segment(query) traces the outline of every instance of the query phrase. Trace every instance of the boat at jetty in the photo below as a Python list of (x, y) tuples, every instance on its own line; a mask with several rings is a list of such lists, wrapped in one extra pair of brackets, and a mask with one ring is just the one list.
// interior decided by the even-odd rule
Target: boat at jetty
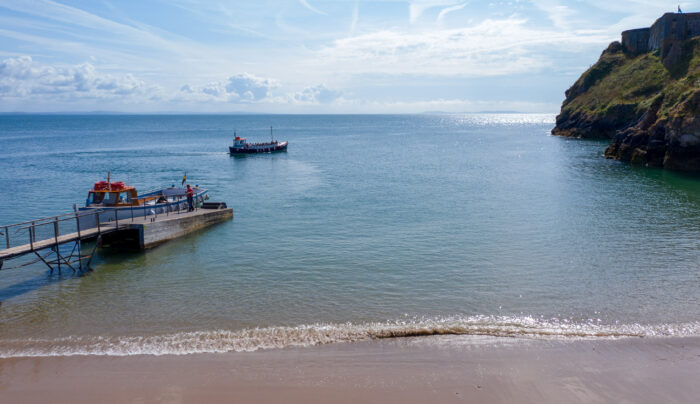
[(248, 143), (246, 139), (236, 136), (236, 132), (234, 131), (235, 138), (232, 146), (229, 146), (229, 150), (231, 154), (243, 154), (266, 153), (278, 152), (287, 150), (288, 142), (286, 141), (281, 142), (274, 140), (272, 133), (272, 126), (270, 129), (271, 141), (262, 143)]
[[(89, 191), (85, 206), (78, 210), (83, 211), (95, 210), (100, 212), (100, 216), (122, 219), (132, 217), (153, 215), (178, 211), (186, 211), (188, 207), (185, 188), (172, 186), (149, 191), (139, 195), (135, 187), (127, 185), (123, 182), (112, 182), (108, 181), (97, 181)], [(195, 204), (201, 203), (208, 198), (207, 189), (193, 186)]]

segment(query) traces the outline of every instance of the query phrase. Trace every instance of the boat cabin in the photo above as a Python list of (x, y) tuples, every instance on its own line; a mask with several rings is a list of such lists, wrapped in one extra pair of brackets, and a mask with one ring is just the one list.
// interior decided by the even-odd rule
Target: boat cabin
[(106, 181), (100, 181), (95, 183), (93, 188), (89, 192), (88, 197), (85, 205), (89, 207), (96, 206), (126, 206), (139, 205), (139, 200), (137, 195), (137, 191), (135, 187), (127, 186), (122, 182), (114, 182), (110, 183)]
[(234, 140), (233, 148), (245, 148), (247, 144), (246, 140), (247, 139), (236, 136)]

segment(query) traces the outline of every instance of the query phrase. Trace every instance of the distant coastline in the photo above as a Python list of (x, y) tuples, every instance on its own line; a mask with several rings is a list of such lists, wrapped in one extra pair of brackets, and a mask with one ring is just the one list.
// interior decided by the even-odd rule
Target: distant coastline
[(132, 115), (274, 115), (274, 114), (255, 112), (206, 112), (202, 113), (192, 112), (170, 112), (166, 111), (156, 112), (142, 112), (144, 113), (134, 112), (106, 111), (74, 111), (52, 112), (36, 112), (17, 111), (13, 112), (0, 112), (0, 115), (49, 115), (53, 116), (68, 115), (96, 115), (100, 116), (111, 115), (123, 115), (127, 116)]
[(143, 115), (147, 116), (170, 115), (210, 115), (214, 116), (235, 115), (278, 115), (282, 116), (293, 115), (345, 115), (349, 116), (356, 115), (360, 116), (367, 115), (434, 115), (477, 114), (530, 114), (534, 115), (545, 114), (556, 114), (556, 112), (525, 112), (514, 110), (482, 110), (480, 111), (460, 111), (456, 112), (442, 111), (433, 111), (394, 113), (280, 113), (258, 112), (242, 112), (238, 111), (230, 112), (199, 112), (183, 111), (179, 112), (175, 111), (139, 112), (103, 111), (87, 111), (37, 112), (18, 111), (6, 112), (0, 112), (0, 116), (34, 115), (67, 116), (86, 116), (93, 115), (98, 116), (121, 115), (126, 116)]

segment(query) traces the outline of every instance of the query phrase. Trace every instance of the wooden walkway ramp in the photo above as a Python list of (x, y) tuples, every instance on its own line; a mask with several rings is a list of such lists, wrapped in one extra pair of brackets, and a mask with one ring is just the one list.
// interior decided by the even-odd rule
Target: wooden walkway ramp
[[(111, 233), (126, 227), (126, 223), (111, 220), (103, 211), (96, 211), (78, 212), (43, 218), (5, 226), (0, 226), (0, 240), (4, 241), (4, 249), (0, 249), (0, 270), (6, 260), (23, 256), (29, 254), (34, 254), (39, 258), (35, 261), (43, 261), (53, 271), (54, 267), (60, 268), (64, 265), (74, 270), (78, 269), (83, 270), (85, 260), (88, 268), (94, 249), (91, 254), (82, 255), (81, 242), (86, 240), (98, 238), (105, 234)], [(69, 254), (61, 252), (61, 247), (72, 243), (73, 247)], [(44, 250), (50, 250), (46, 255), (39, 254)], [(86, 228), (85, 223), (93, 223)], [(48, 258), (51, 254), (54, 258)]]
[(100, 229), (95, 228), (84, 230), (79, 233), (75, 232), (63, 235), (53, 238), (46, 239), (9, 248), (8, 249), (0, 250), (0, 261), (9, 259), (45, 249), (54, 247), (58, 245), (95, 238), (100, 235), (113, 231), (118, 229), (114, 226), (105, 226)]

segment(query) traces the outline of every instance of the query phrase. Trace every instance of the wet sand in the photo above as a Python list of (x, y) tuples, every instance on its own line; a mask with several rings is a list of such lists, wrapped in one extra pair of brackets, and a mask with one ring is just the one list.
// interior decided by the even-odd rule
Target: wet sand
[(227, 402), (246, 403), (251, 402), (413, 403), (478, 402), (483, 403), (528, 402), (569, 402), (692, 403), (700, 396), (700, 338), (634, 338), (614, 340), (551, 341), (496, 338), (444, 336), (390, 340), (242, 353), (113, 357), (85, 356), (71, 357), (16, 358), (0, 360), (0, 403), (70, 403)]

